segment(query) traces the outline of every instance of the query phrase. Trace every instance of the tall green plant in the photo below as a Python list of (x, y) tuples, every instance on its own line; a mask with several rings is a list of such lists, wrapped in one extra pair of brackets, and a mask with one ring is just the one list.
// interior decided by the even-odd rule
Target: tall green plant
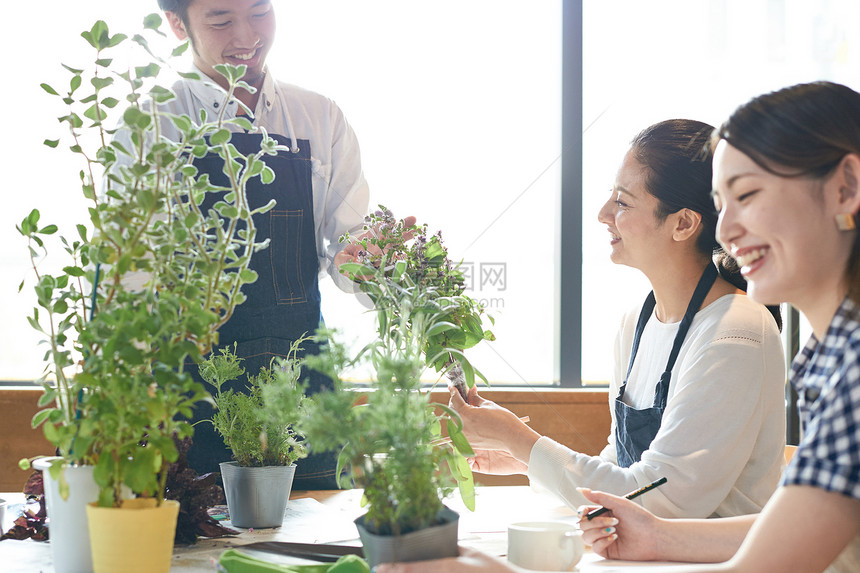
[[(332, 341), (321, 355), (306, 357), (306, 363), (336, 379), (335, 391), (310, 396), (301, 428), (314, 450), (340, 450), (339, 466), (348, 468), (348, 477), (362, 489), (368, 509), (365, 523), (379, 534), (402, 534), (434, 525), (444, 497), (457, 487), (466, 506), (474, 509), (474, 482), (466, 456), (475, 455), (463, 434), (461, 417), (446, 405), (429, 403), (429, 393), (421, 390), (421, 375), (428, 365), (449, 369), (453, 355), (474, 373), (462, 350), (493, 336), (482, 329), (480, 305), (462, 294), (456, 273), (439, 241), (423, 242), (422, 247), (429, 248), (431, 265), (426, 254), (405, 253), (393, 243), (386, 243), (387, 252), (380, 249), (376, 266), (368, 255), (363, 262), (343, 264), (341, 269), (362, 281), (362, 289), (372, 297), (377, 318), (377, 337), (351, 360), (342, 346)], [(337, 376), (346, 367), (367, 361), (375, 373), (366, 403), (356, 404), (354, 395)], [(378, 231), (395, 235), (399, 245), (425, 235), (420, 231), (404, 229), (402, 224)], [(480, 336), (466, 343), (465, 333), (472, 330), (471, 320), (476, 319)], [(441, 437), (444, 424), (450, 438)], [(437, 260), (434, 245), (440, 246)]]
[[(89, 219), (76, 225), (76, 238), (59, 238), (70, 260), (59, 274), (42, 273), (39, 264), (57, 227), (41, 223), (38, 209), (33, 209), (17, 229), (27, 238), (36, 278), (37, 305), (29, 319), (48, 345), (41, 406), (49, 406), (34, 417), (33, 426), (42, 425), (46, 437), (70, 461), (94, 464), (102, 506), (121, 504), (123, 483), (138, 493), (163, 498), (167, 464), (178, 457), (173, 438), (190, 436), (193, 428), (183, 418), (191, 418), (193, 404), (209, 397), (201, 384), (194, 382), (184, 367), (199, 360), (216, 344), (218, 328), (231, 318), (235, 306), (245, 301), (240, 287), (257, 279), (249, 265), (252, 254), (268, 245), (258, 241), (252, 216), (272, 209), (274, 201), (259, 209), (250, 209), (245, 192), (248, 181), (259, 176), (267, 184), (275, 177), (263, 159), (283, 149), (265, 134), (259, 152), (242, 156), (230, 142), (232, 130), (253, 130), (247, 118), (226, 119), (167, 114), (161, 107), (176, 96), (155, 81), (166, 60), (156, 55), (143, 35), (134, 35), (130, 44), (146, 51), (147, 64), (124, 69), (113, 63), (116, 50), (129, 44), (127, 35), (111, 34), (102, 20), (81, 35), (95, 51), (94, 65), (86, 69), (64, 65), (71, 77), (65, 94), (44, 83), (43, 90), (62, 99), (68, 111), (58, 119), (68, 128), (68, 149), (82, 161), (79, 181), (82, 198), (88, 205)], [(210, 154), (221, 156), (229, 186), (217, 187), (194, 166), (194, 160)], [(224, 100), (231, 100), (236, 88), (253, 89), (241, 80), (245, 67), (217, 66), (230, 84)], [(153, 14), (144, 21), (145, 30), (158, 32), (162, 18)], [(177, 142), (161, 137), (165, 125), (172, 125), (181, 134)], [(213, 208), (203, 210), (203, 200), (215, 193)], [(49, 147), (61, 147), (61, 140), (47, 140)], [(175, 57), (188, 48), (186, 43), (172, 52)], [(117, 121), (114, 109), (124, 108), (114, 130)], [(132, 277), (142, 277), (136, 287)]]

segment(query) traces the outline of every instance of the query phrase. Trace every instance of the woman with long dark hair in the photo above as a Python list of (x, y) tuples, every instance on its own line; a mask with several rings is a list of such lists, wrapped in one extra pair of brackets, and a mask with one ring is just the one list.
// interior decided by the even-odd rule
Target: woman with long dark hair
[[(765, 303), (790, 302), (807, 317), (814, 333), (792, 364), (790, 380), (797, 390), (805, 432), (779, 487), (760, 514), (711, 520), (658, 518), (638, 504), (607, 493), (582, 490), (591, 502), (607, 507), (611, 513), (581, 523), (585, 539), (598, 554), (615, 559), (720, 562), (672, 569), (679, 572), (860, 572), (860, 232), (856, 229), (860, 208), (860, 93), (830, 81), (797, 85), (755, 98), (737, 109), (714, 135), (714, 198), (720, 212), (717, 237), (739, 263), (753, 299)], [(380, 572), (465, 571), (507, 571), (505, 564), (473, 551), (457, 559), (379, 568)]]
[(627, 314), (619, 327), (609, 393), (612, 423), (607, 445), (597, 457), (576, 452), (532, 430), (511, 412), (481, 398), (473, 388), (467, 404), (454, 392), (450, 402), (463, 418), (466, 435), (477, 452), (472, 469), (488, 473), (528, 473), (531, 483), (557, 494), (573, 507), (586, 502), (576, 488), (595, 487), (621, 495), (666, 476), (669, 483), (643, 497), (642, 504), (663, 517), (731, 516), (759, 512), (776, 487), (784, 461), (784, 363), (777, 322), (764, 306), (752, 301), (741, 291), (747, 284), (715, 239), (717, 215), (711, 196), (712, 162), (705, 148), (712, 127), (701, 122), (679, 119), (654, 124), (637, 135), (625, 156), (608, 199), (597, 217), (609, 232), (612, 261), (638, 269), (648, 278), (653, 290), (644, 303)]
[(790, 302), (807, 317), (814, 333), (794, 361), (789, 379), (798, 391), (804, 434), (779, 488), (760, 515), (712, 521), (658, 519), (635, 504), (599, 492), (585, 492), (592, 501), (609, 507), (615, 515), (582, 522), (586, 538), (601, 555), (626, 559), (661, 559), (704, 562), (728, 560), (724, 564), (690, 568), (694, 571), (860, 572), (860, 234), (856, 229), (860, 200), (860, 95), (846, 86), (825, 82), (798, 85), (758, 97), (737, 109), (715, 134), (715, 200), (720, 211), (719, 238), (737, 260), (750, 285), (750, 296), (765, 303)]

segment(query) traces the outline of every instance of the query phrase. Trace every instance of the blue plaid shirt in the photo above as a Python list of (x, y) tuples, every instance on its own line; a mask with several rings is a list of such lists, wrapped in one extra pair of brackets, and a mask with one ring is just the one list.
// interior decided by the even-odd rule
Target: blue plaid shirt
[(813, 486), (860, 499), (860, 317), (860, 308), (847, 297), (837, 311), (823, 339), (819, 342), (814, 335), (795, 359), (791, 369), (790, 380), (798, 391), (800, 415), (804, 423), (804, 436), (794, 457), (783, 475), (782, 485), (792, 484)]

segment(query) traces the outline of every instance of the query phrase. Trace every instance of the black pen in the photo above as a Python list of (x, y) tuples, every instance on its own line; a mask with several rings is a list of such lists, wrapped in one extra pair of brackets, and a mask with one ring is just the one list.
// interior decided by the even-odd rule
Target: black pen
[[(667, 482), (667, 477), (663, 477), (650, 484), (627, 494), (624, 497), (629, 500), (631, 500)], [(610, 510), (606, 507), (602, 507), (589, 512), (586, 516), (587, 520), (591, 520), (595, 517), (602, 515)]]

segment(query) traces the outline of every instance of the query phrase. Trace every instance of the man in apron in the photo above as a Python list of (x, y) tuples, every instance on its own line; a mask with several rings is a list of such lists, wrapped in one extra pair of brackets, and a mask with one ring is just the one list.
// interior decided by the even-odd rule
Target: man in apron
[[(223, 112), (228, 119), (245, 112), (233, 101), (224, 110), (227, 81), (213, 67), (219, 64), (245, 65), (248, 69), (243, 80), (256, 89), (254, 93), (240, 89), (235, 95), (252, 113), (247, 118), (290, 149), (265, 162), (277, 174), (273, 185), (262, 185), (257, 178), (247, 188), (252, 209), (276, 199), (276, 208), (255, 217), (257, 240), (271, 239), (269, 248), (256, 254), (250, 267), (260, 275), (257, 281), (242, 288), (248, 300), (237, 308), (233, 317), (220, 331), (219, 347), (235, 345), (247, 373), (256, 373), (274, 358), (286, 356), (292, 342), (306, 333), (312, 334), (322, 323), (318, 275), (325, 269), (345, 292), (356, 292), (354, 284), (337, 272), (338, 239), (344, 232), (360, 230), (368, 205), (368, 188), (362, 172), (357, 138), (338, 107), (324, 96), (274, 80), (264, 64), (275, 34), (275, 12), (270, 0), (157, 0), (175, 36), (191, 42), (194, 67), (201, 80), (182, 80), (172, 86), (177, 98), (164, 106), (164, 111), (198, 118), (204, 109), (210, 119)], [(231, 460), (231, 454), (209, 423), (195, 425), (194, 445), (189, 453), (189, 465), (200, 473), (218, 471), (218, 462)], [(297, 489), (335, 488), (335, 456), (325, 455), (299, 460), (293, 487)], [(259, 149), (261, 137), (259, 133), (234, 133), (231, 141), (244, 155)], [(220, 158), (206, 157), (196, 163), (201, 172), (208, 173), (214, 184), (224, 184)], [(308, 392), (314, 393), (331, 383), (324, 376), (311, 377)], [(206, 404), (195, 413), (196, 421), (210, 418), (213, 410)], [(163, 127), (166, 138), (180, 137), (170, 124)], [(319, 352), (314, 344), (304, 342), (304, 352)], [(234, 390), (244, 390), (245, 379), (233, 383)]]

